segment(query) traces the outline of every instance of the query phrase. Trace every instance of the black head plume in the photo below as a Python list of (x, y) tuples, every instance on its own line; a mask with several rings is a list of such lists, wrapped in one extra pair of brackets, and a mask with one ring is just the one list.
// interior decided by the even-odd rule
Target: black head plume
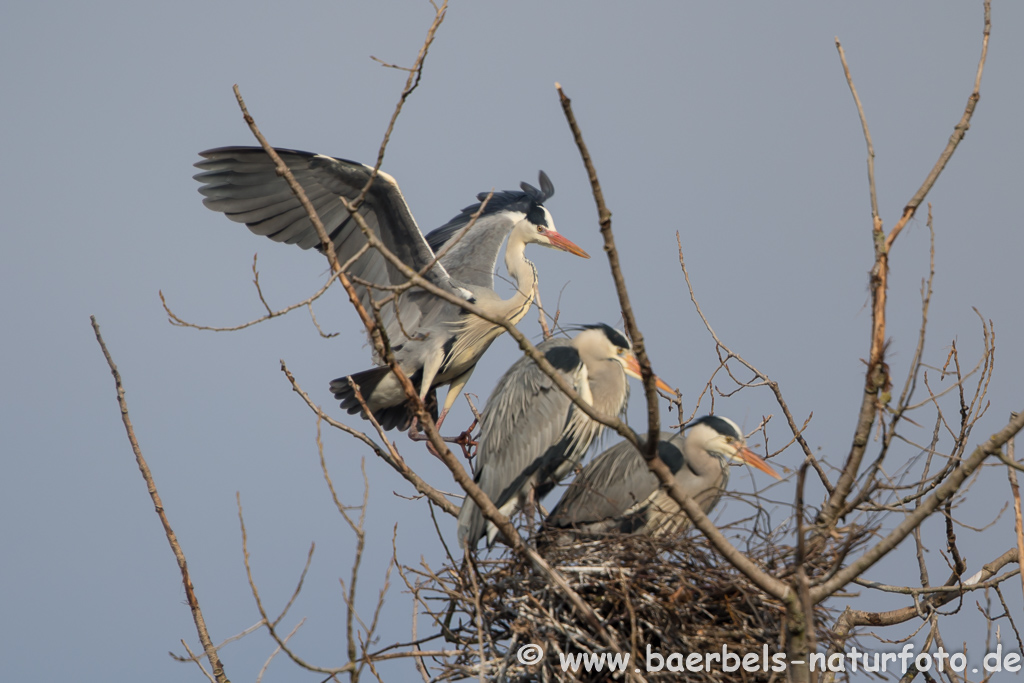
[(524, 181), (520, 186), (523, 191), (534, 201), (539, 204), (543, 204), (548, 199), (553, 196), (555, 190), (552, 183), (546, 173), (541, 170), (539, 176), (540, 190)]

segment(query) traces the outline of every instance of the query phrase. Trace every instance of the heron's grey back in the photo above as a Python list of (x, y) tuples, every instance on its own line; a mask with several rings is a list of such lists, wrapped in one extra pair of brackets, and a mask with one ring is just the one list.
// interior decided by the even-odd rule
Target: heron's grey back
[[(514, 494), (509, 488), (528, 469), (534, 466), (552, 445), (559, 443), (566, 423), (571, 401), (537, 365), (530, 357), (523, 356), (507, 370), (494, 389), (481, 416), (481, 435), (474, 466), (475, 480), (488, 496), (500, 506)], [(467, 498), (459, 515), (459, 540), (471, 548), (483, 535), (486, 522), (473, 501)], [(552, 338), (537, 346), (550, 359), (554, 356), (559, 370), (568, 383), (573, 384), (571, 339)], [(576, 366), (580, 360), (576, 354)]]

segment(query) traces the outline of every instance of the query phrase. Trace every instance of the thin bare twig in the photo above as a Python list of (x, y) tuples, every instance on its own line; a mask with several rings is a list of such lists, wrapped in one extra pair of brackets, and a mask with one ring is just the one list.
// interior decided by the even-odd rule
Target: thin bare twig
[[(281, 649), (279, 645), (272, 652), (265, 661), (258, 674), (256, 681), (256, 683), (261, 683), (263, 677), (270, 664), (276, 656), (280, 653)], [(301, 619), (285, 637), (283, 641), (287, 643), (290, 638), (295, 635), (305, 622), (305, 619)]]
[(867, 164), (872, 215), (873, 222), (880, 223), (874, 168), (875, 154), (865, 113), (847, 64), (845, 53), (837, 35), (834, 41), (841, 60), (848, 85), (855, 102), (860, 119), (867, 147)]
[[(221, 327), (199, 325), (182, 319), (170, 309), (162, 290), (158, 291), (161, 302), (169, 321), (172, 325), (206, 331), (223, 332), (239, 331), (271, 319), (285, 315), (291, 311), (304, 306), (311, 306), (313, 302), (320, 298), (330, 287), (338, 274), (332, 274), (325, 284), (311, 296), (304, 300), (275, 311), (270, 310), (259, 287), (258, 279), (255, 281), (261, 302), (267, 307), (268, 313), (256, 319), (235, 326)], [(321, 332), (323, 336), (329, 337), (335, 335), (325, 335)]]
[(213, 670), (212, 674), (218, 683), (229, 683), (221, 661), (208, 632), (189, 572), (185, 555), (170, 524), (156, 486), (155, 480), (139, 446), (129, 414), (125, 391), (120, 374), (104, 342), (95, 316), (91, 316), (90, 320), (98, 343), (114, 378), (118, 404), (121, 411), (122, 420), (138, 466), (143, 477), (166, 536), (179, 566), (186, 595), (200, 641)]
[(211, 675), (202, 664), (201, 657), (196, 656), (191, 650), (185, 641), (182, 638), (181, 642), (186, 651), (189, 655), (189, 658), (185, 661), (190, 661), (195, 662), (207, 679), (212, 683), (216, 683), (215, 679)]
[(309, 396), (301, 387), (282, 360), (281, 368), (293, 389), (304, 401), (317, 417), (318, 421), (322, 420), (328, 424), (358, 439), (371, 448), (375, 454), (389, 465), (414, 486), (417, 491), (426, 496), (436, 505), (448, 514), (457, 517), (460, 508), (449, 500), (439, 491), (425, 482), (418, 474), (409, 467), (390, 442), (386, 442), (387, 447), (383, 448), (377, 444), (364, 433), (336, 420), (325, 414), (319, 406), (315, 404)]
[(366, 473), (365, 458), (361, 460), (361, 469), (364, 490), (361, 504), (358, 508), (360, 513), (358, 521), (354, 521), (348, 514), (349, 508), (341, 503), (329, 472), (324, 454), (321, 432), (321, 420), (317, 419), (316, 440), (321, 470), (330, 492), (336, 508), (356, 537), (356, 547), (351, 572), (351, 576), (345, 599), (346, 605), (346, 636), (349, 660), (355, 661), (358, 656), (354, 634), (353, 625), (355, 615), (355, 605), (356, 589), (363, 552), (365, 548), (365, 519), (369, 493), (369, 485)]
[(548, 325), (545, 316), (545, 311), (542, 304), (540, 296), (539, 287), (535, 287), (534, 296), (534, 300), (538, 310), (538, 321), (541, 327), (544, 341), (552, 337), (552, 333)]
[[(241, 639), (259, 629), (264, 625), (262, 619), (253, 625), (234, 635), (227, 638), (215, 646), (216, 651), (220, 651), (226, 645)], [(175, 660), (181, 662), (187, 662), (194, 661), (194, 657), (185, 657), (172, 652), (168, 654)], [(204, 653), (201, 657), (206, 655)]]
[(284, 617), (293, 605), (301, 591), (312, 561), (315, 549), (315, 543), (311, 543), (310, 548), (307, 555), (307, 559), (291, 597), (276, 619), (272, 623), (276, 626)]
[(476, 576), (476, 567), (472, 553), (467, 553), (465, 557), (467, 566), (466, 571), (470, 579), (473, 598), (475, 609), (475, 619), (477, 630), (477, 640), (481, 665), (480, 666), (479, 677), (480, 683), (485, 683), (485, 679), (487, 672), (486, 658), (484, 649), (485, 631), (483, 624), (483, 609), (481, 605), (480, 594), (480, 590)]
[(860, 576), (899, 543), (929, 515), (953, 496), (965, 480), (972, 475), (985, 459), (999, 452), (1004, 444), (1024, 426), (1024, 413), (1020, 413), (1000, 430), (983, 443), (976, 447), (970, 456), (964, 459), (934, 491), (911, 513), (887, 535), (859, 558), (841, 570), (829, 581), (812, 590), (812, 599), (817, 603), (839, 590), (856, 577)]
[(729, 359), (734, 359), (749, 370), (767, 386), (771, 389), (786, 418), (794, 440), (799, 444), (807, 460), (815, 470), (824, 487), (831, 493), (833, 487), (828, 478), (803, 435), (814, 413), (808, 416), (802, 427), (798, 425), (784, 398), (779, 384), (722, 342), (708, 320), (696, 298), (683, 255), (680, 234), (676, 232), (678, 257), (691, 300), (698, 314), (720, 353), (724, 351), (726, 358), (720, 362), (723, 367)]
[[(380, 146), (373, 176), (375, 176), (383, 161), (384, 155), (392, 132), (406, 100), (416, 89), (420, 82), (426, 57), (437, 31), (443, 22), (446, 15), (448, 0), (444, 0), (440, 7), (434, 5), (435, 15), (424, 41), (412, 66), (408, 69), (409, 75), (405, 86), (395, 107)], [(357, 200), (357, 204), (361, 204), (373, 180), (372, 176), (370, 181), (364, 189), (362, 194)], [(392, 66), (382, 62), (386, 66)]]
[[(1007, 471), (1013, 499), (1015, 519), (1015, 527), (1017, 543), (1018, 564), (1021, 569), (1021, 575), (1022, 589), (1024, 589), (1024, 518), (1022, 514), (1021, 496), (1015, 469), (1008, 467)], [(1007, 459), (1016, 465), (1015, 454), (1015, 438), (1011, 438), (1007, 444)], [(1018, 416), (1011, 412), (1011, 419)]]
[(280, 649), (297, 665), (308, 670), (333, 676), (337, 674), (354, 671), (356, 662), (350, 661), (341, 667), (331, 668), (325, 668), (316, 666), (307, 662), (301, 658), (288, 647), (286, 640), (278, 634), (276, 627), (267, 614), (252, 574), (247, 544), (247, 535), (240, 498), (240, 494), (235, 493), (242, 540), (243, 561), (245, 568), (250, 589), (261, 617), (270, 635)]

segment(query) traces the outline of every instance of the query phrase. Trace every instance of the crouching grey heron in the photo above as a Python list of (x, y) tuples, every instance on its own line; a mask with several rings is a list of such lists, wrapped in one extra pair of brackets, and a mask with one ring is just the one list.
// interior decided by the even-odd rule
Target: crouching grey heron
[[(481, 204), (471, 205), (446, 224), (423, 237), (393, 177), (380, 171), (357, 212), (391, 252), (437, 287), (515, 324), (526, 314), (534, 298), (538, 278), (533, 264), (523, 256), (526, 244), (539, 244), (588, 258), (586, 252), (560, 234), (543, 202), (554, 194), (554, 187), (542, 170), (539, 189), (523, 182), (520, 191), (495, 192), (470, 230), (464, 231)], [(485, 351), (503, 329), (423, 290), (412, 287), (381, 307), (381, 316), (399, 366), (411, 380), (423, 400), (438, 386), (450, 386), (438, 422), (439, 426)], [(254, 233), (307, 249), (322, 245), (306, 213), (265, 152), (259, 147), (223, 147), (199, 153), (205, 159), (196, 164), (205, 206), (247, 226)], [(276, 150), (306, 192), (333, 243), (340, 264), (351, 262), (346, 271), (368, 311), (374, 299), (385, 299), (407, 279), (375, 249), (367, 249), (367, 239), (341, 200), (355, 201), (371, 177), (373, 168), (356, 162), (294, 150)], [(350, 381), (357, 385), (371, 413), (385, 429), (408, 428), (411, 421), (405, 393), (390, 367), (378, 367), (331, 381), (330, 389), (349, 413), (363, 412)], [(504, 262), (517, 287), (511, 298), (503, 300), (494, 290), (494, 270), (499, 250), (507, 237)]]
[[(489, 399), (481, 416), (481, 427), (474, 467), (474, 479), (506, 517), (543, 497), (580, 462), (592, 443), (605, 429), (579, 409), (529, 357), (523, 356), (502, 376)], [(601, 413), (614, 416), (624, 412), (629, 396), (628, 376), (640, 378), (640, 369), (626, 336), (606, 324), (584, 325), (573, 339), (551, 338), (536, 347), (583, 399)], [(466, 549), (474, 548), (485, 534), (492, 544), (498, 529), (484, 518), (476, 504), (466, 497), (458, 519), (459, 543)], [(658, 387), (669, 392), (673, 391), (664, 381), (656, 379)]]
[[(568, 538), (600, 537), (612, 533), (635, 533), (653, 536), (676, 535), (689, 526), (689, 518), (670, 497), (658, 479), (649, 469), (642, 455), (626, 440), (600, 454), (582, 470), (546, 520), (546, 526), (560, 530), (555, 536), (562, 542)], [(686, 430), (676, 434), (662, 432), (657, 454), (673, 473), (676, 482), (707, 513), (715, 506), (728, 482), (730, 464), (750, 465), (778, 479), (779, 475), (767, 462), (747, 448), (740, 429), (731, 419), (717, 416), (705, 416), (693, 422)]]

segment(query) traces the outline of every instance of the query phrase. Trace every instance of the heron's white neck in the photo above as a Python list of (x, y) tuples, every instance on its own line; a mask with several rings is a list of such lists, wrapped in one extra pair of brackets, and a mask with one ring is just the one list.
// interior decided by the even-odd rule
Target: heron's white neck
[[(537, 275), (533, 264), (524, 257), (525, 241), (514, 229), (505, 248), (505, 263), (508, 273), (516, 282), (516, 290), (509, 299), (501, 299), (499, 295), (492, 290), (480, 293), (481, 299), (477, 303), (486, 307), (489, 312), (514, 324), (518, 323), (528, 312), (534, 298), (537, 282)], [(449, 362), (456, 362), (460, 359), (470, 358), (481, 349), (486, 349), (491, 342), (505, 330), (501, 327), (476, 316), (465, 316), (461, 318), (461, 334), (457, 335), (455, 345), (449, 355)]]
[(505, 265), (509, 274), (516, 282), (516, 290), (511, 298), (506, 301), (514, 324), (518, 322), (525, 314), (532, 303), (538, 280), (536, 270), (532, 262), (525, 258), (524, 252), (526, 244), (517, 231), (513, 231), (509, 238), (505, 252)]

